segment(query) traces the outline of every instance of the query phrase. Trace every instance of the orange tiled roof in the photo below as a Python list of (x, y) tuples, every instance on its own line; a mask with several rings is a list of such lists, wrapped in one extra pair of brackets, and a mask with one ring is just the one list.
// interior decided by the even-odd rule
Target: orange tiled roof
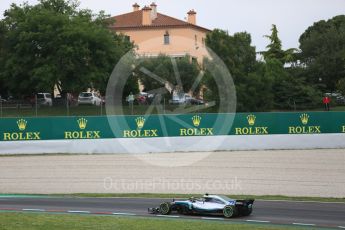
[(169, 27), (190, 27), (205, 31), (205, 32), (209, 32), (210, 30), (181, 20), (159, 13), (157, 13), (157, 18), (153, 20), (151, 25), (143, 25), (142, 22), (142, 18), (143, 10), (140, 10), (132, 12), (112, 17), (115, 21), (115, 24), (110, 27), (116, 30), (117, 29), (141, 29)]

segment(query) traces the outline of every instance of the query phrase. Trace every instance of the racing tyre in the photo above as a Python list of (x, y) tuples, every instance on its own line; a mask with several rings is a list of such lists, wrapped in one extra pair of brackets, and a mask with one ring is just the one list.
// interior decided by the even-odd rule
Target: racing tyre
[(170, 203), (166, 202), (164, 203), (162, 203), (159, 208), (161, 214), (164, 215), (169, 215), (171, 212), (171, 207)]
[(228, 205), (223, 208), (223, 213), (224, 217), (229, 218), (230, 218), (236, 215), (237, 211), (236, 212), (236, 208), (237, 207)]

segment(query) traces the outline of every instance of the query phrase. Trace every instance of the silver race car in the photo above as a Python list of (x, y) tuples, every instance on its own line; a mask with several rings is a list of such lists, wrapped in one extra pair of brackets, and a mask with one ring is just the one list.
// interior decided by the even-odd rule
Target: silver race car
[(196, 198), (192, 197), (187, 200), (184, 200), (168, 202), (161, 203), (159, 207), (155, 208), (149, 208), (148, 212), (152, 214), (157, 214), (168, 215), (172, 212), (175, 211), (181, 214), (220, 214), (227, 218), (238, 216), (247, 216), (251, 214), (253, 207), (254, 199), (236, 200), (223, 195), (212, 195), (206, 194), (200, 198)]

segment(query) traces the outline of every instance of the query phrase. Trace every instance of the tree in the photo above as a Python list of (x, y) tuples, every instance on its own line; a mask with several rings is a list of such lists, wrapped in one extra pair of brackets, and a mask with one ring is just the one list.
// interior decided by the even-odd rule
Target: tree
[[(0, 22), (0, 65), (3, 69), (4, 63), (4, 52), (3, 45), (2, 45), (4, 41), (4, 37), (5, 29), (3, 23)], [(0, 72), (0, 96), (3, 98), (7, 96), (8, 90), (6, 86), (5, 85), (5, 81), (1, 71)]]
[[(187, 93), (192, 89), (193, 84), (197, 79), (197, 78), (200, 73), (200, 69), (197, 63), (192, 62), (190, 57), (186, 56), (181, 58), (173, 58), (163, 55), (161, 55), (155, 58), (142, 58), (138, 60), (140, 63), (134, 71), (135, 75), (139, 78), (145, 89), (145, 91), (149, 91), (158, 89), (166, 87), (166, 93), (169, 90), (173, 91), (176, 89), (182, 92)], [(200, 90), (201, 84), (198, 84), (194, 91), (194, 95), (198, 95)], [(179, 78), (181, 81), (182, 89), (178, 89), (179, 85)], [(154, 76), (158, 76), (161, 80), (157, 80)]]
[(270, 59), (275, 59), (279, 60), (282, 64), (283, 65), (286, 63), (294, 61), (294, 54), (296, 50), (297, 49), (291, 48), (293, 49), (283, 50), (282, 47), (282, 43), (278, 36), (278, 31), (277, 27), (273, 23), (272, 27), (271, 31), (272, 31), (271, 35), (265, 35), (264, 37), (268, 38), (270, 42), (267, 46), (266, 45), (267, 51), (260, 52), (264, 57), (265, 61), (269, 60)]
[(121, 36), (112, 32), (108, 29), (109, 21), (102, 11), (95, 15), (90, 11), (78, 9), (78, 2), (73, 0), (69, 1), (61, 0), (40, 0), (37, 5), (31, 6), (26, 3), (19, 6), (13, 3), (10, 9), (6, 11), (2, 23), (5, 28), (3, 48), (6, 52), (3, 56), (4, 67), (1, 71), (1, 75), (12, 92), (19, 94), (29, 94), (40, 91), (50, 92), (56, 85), (62, 95), (67, 92), (77, 93), (88, 88), (97, 88), (104, 94), (107, 81), (113, 68), (121, 56), (131, 49), (132, 45)]
[[(224, 62), (232, 75), (235, 83), (237, 96), (237, 111), (266, 111), (271, 109), (273, 101), (272, 88), (272, 79), (265, 75), (264, 63), (259, 63), (256, 59), (256, 49), (251, 44), (251, 35), (245, 32), (240, 33), (236, 33), (232, 36), (225, 31), (216, 29), (207, 35), (207, 44)], [(208, 89), (206, 92), (206, 99), (210, 98), (215, 101), (219, 100), (218, 87), (215, 83), (214, 79), (209, 74), (205, 74), (205, 84)]]
[(320, 81), (326, 85), (328, 91), (330, 92), (335, 90), (338, 81), (345, 76), (345, 15), (339, 15), (327, 21), (322, 20), (315, 23), (311, 26), (301, 35), (299, 40), (301, 52), (299, 56), (300, 61), (306, 68), (305, 74), (309, 83), (314, 84), (318, 84)]
[(345, 77), (343, 78), (341, 78), (337, 83), (337, 90), (343, 95), (345, 95)]
[(270, 42), (267, 46), (267, 51), (259, 52), (264, 56), (265, 62), (265, 69), (264, 73), (265, 77), (271, 81), (272, 85), (273, 102), (272, 107), (278, 109), (305, 108), (315, 107), (319, 101), (320, 94), (314, 86), (306, 83), (304, 78), (300, 74), (301, 68), (292, 65), (289, 67), (284, 67), (288, 63), (290, 64), (295, 61), (297, 56), (296, 49), (283, 50), (281, 41), (278, 36), (278, 30), (276, 25), (272, 25), (271, 35), (265, 35), (265, 37), (269, 39)]
[(245, 112), (255, 112), (270, 111), (273, 107), (273, 102), (274, 96), (272, 92), (273, 81), (270, 75), (265, 74), (265, 63), (259, 63), (256, 71), (251, 73), (244, 77), (243, 82), (236, 86), (239, 93), (241, 97), (238, 101), (238, 110)]
[(256, 54), (255, 47), (251, 46), (251, 35), (245, 32), (237, 33), (231, 36), (225, 31), (217, 29), (208, 34), (206, 40), (207, 46), (213, 50), (223, 61), (228, 68), (233, 77), (236, 82), (241, 81), (241, 77), (246, 75), (251, 72), (255, 71), (256, 65)]

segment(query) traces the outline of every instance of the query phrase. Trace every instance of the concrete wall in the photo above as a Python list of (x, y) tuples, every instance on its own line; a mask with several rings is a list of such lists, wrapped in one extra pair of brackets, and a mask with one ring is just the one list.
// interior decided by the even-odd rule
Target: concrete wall
[(32, 141), (0, 142), (0, 154), (29, 154), (52, 153), (80, 153), (84, 154), (99, 153), (115, 154), (122, 153), (151, 153), (174, 152), (187, 152), (210, 151), (243, 150), (257, 150), (280, 149), (319, 149), (336, 148), (340, 149), (345, 148), (345, 138), (344, 134), (305, 134), (301, 135), (267, 135), (237, 136), (219, 136), (197, 137), (174, 137), (146, 138), (142, 139), (138, 138), (124, 139), (76, 140), (60, 140), (38, 141)]

